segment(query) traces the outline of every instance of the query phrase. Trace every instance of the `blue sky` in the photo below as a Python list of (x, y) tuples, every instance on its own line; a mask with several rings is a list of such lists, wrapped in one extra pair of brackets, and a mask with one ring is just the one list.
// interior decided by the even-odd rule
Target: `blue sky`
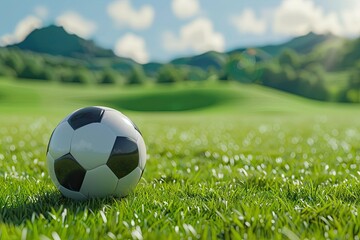
[(256, 1), (244, 0), (170, 0), (166, 1), (152, 0), (145, 1), (135, 0), (81, 0), (73, 1), (67, 0), (57, 1), (34, 0), (25, 2), (21, 0), (2, 0), (0, 4), (0, 44), (4, 45), (19, 42), (33, 29), (52, 24), (63, 25), (67, 31), (75, 33), (85, 38), (92, 39), (102, 46), (113, 49), (118, 55), (132, 58), (140, 62), (157, 61), (166, 61), (173, 58), (201, 53), (208, 50), (225, 51), (239, 47), (278, 43), (285, 41), (295, 36), (303, 35), (311, 31), (318, 33), (326, 33), (331, 32), (338, 35), (349, 37), (360, 36), (360, 0), (260, 0)]

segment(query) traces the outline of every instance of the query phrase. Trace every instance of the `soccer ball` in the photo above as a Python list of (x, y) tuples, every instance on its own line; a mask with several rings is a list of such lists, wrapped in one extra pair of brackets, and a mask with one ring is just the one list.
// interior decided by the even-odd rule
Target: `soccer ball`
[(117, 110), (105, 107), (87, 107), (75, 111), (60, 122), (51, 135), (47, 151), (47, 159), (49, 174), (53, 182), (63, 195), (72, 199), (83, 200), (90, 198), (113, 196), (123, 197), (127, 195), (135, 188), (143, 173), (146, 161), (146, 147), (140, 131), (136, 125), (128, 118)]

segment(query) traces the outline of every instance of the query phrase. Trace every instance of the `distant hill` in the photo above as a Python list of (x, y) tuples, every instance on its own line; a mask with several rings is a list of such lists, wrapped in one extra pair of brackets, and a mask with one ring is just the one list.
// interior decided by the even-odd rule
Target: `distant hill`
[(205, 70), (207, 70), (211, 67), (219, 70), (223, 68), (228, 58), (236, 54), (241, 54), (245, 52), (250, 48), (255, 49), (258, 56), (257, 60), (266, 59), (278, 56), (284, 49), (291, 49), (300, 54), (307, 54), (311, 52), (319, 46), (329, 41), (334, 41), (334, 39), (339, 39), (341, 38), (331, 34), (327, 34), (321, 35), (310, 32), (309, 34), (292, 39), (284, 43), (276, 45), (256, 46), (251, 46), (244, 48), (238, 48), (234, 50), (224, 53), (220, 53), (212, 51), (207, 52), (199, 55), (194, 56), (175, 59), (170, 63), (177, 65), (187, 65), (199, 67)]
[[(76, 35), (66, 32), (64, 28), (60, 26), (50, 25), (50, 26), (34, 30), (20, 43), (8, 46), (8, 48), (16, 48), (33, 52), (51, 55), (68, 57), (82, 59), (86, 59), (90, 68), (97, 69), (105, 67), (110, 67), (120, 71), (129, 71), (136, 62), (131, 59), (117, 57), (112, 50), (103, 48), (96, 45), (93, 41), (84, 39)], [(321, 35), (310, 32), (309, 34), (295, 38), (287, 42), (278, 45), (252, 46), (248, 48), (240, 48), (227, 52), (223, 53), (212, 51), (206, 52), (202, 54), (193, 56), (174, 59), (170, 63), (175, 65), (188, 66), (200, 68), (206, 71), (213, 69), (219, 71), (223, 70), (226, 64), (231, 57), (237, 54), (242, 54), (247, 52), (249, 48), (254, 50), (258, 61), (275, 57), (281, 53), (284, 49), (291, 49), (300, 54), (306, 54), (311, 52), (319, 46), (325, 43), (340, 39), (341, 38), (330, 34)], [(152, 76), (156, 74), (163, 64), (161, 63), (148, 63), (143, 66), (146, 73)], [(352, 55), (345, 60), (351, 61), (355, 57), (357, 57), (353, 50), (357, 46), (348, 46), (349, 51), (347, 55)], [(97, 58), (107, 59), (105, 61), (101, 60), (97, 60)]]
[[(339, 39), (341, 38), (332, 34), (318, 34), (311, 32), (306, 35), (294, 38), (284, 43), (275, 45), (255, 46), (252, 48), (260, 49), (268, 54), (272, 56), (276, 56), (280, 54), (284, 49), (291, 49), (300, 54), (306, 54), (312, 51), (318, 46), (328, 41), (331, 41), (335, 39)], [(239, 52), (243, 52), (246, 48), (236, 49), (227, 53), (231, 54)], [(251, 47), (253, 46), (248, 46)]]
[(93, 41), (84, 39), (74, 34), (71, 34), (65, 31), (63, 27), (52, 25), (50, 26), (32, 31), (23, 41), (17, 44), (11, 45), (7, 47), (12, 48), (17, 48), (34, 52), (69, 57), (77, 58), (90, 57), (116, 57), (112, 50), (102, 48), (96, 45)]
[(162, 63), (152, 62), (150, 62), (145, 64), (144, 63), (143, 68), (147, 75), (152, 76), (156, 76), (158, 72), (163, 65)]
[(224, 64), (226, 64), (228, 57), (229, 56), (225, 53), (221, 53), (213, 51), (210, 51), (205, 53), (191, 57), (179, 58), (172, 61), (171, 62), (172, 64), (177, 65), (188, 65), (198, 67), (206, 70), (212, 67), (215, 69), (220, 70), (223, 68)]
[[(7, 46), (8, 49), (16, 49), (28, 51), (35, 53), (40, 54), (45, 58), (50, 58), (45, 56), (48, 55), (65, 58), (70, 58), (78, 62), (78, 64), (83, 65), (88, 68), (94, 70), (99, 70), (111, 68), (124, 73), (130, 72), (134, 65), (138, 65), (134, 60), (116, 56), (112, 50), (100, 47), (91, 40), (84, 39), (74, 34), (70, 34), (61, 26), (52, 25), (40, 29), (36, 29), (29, 34), (23, 41), (17, 44)], [(69, 61), (69, 59), (63, 59), (58, 61)]]

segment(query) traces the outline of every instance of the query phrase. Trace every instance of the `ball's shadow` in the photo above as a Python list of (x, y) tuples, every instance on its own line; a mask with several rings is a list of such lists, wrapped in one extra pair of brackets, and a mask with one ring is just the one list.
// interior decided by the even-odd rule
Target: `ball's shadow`
[(0, 214), (0, 222), (2, 223), (18, 225), (25, 223), (28, 220), (32, 221), (38, 218), (44, 218), (50, 221), (53, 219), (50, 213), (56, 213), (64, 211), (64, 208), (70, 214), (75, 212), (78, 213), (86, 210), (86, 209), (94, 211), (100, 209), (106, 205), (108, 205), (120, 200), (120, 198), (116, 198), (112, 197), (100, 199), (91, 199), (84, 201), (76, 201), (63, 197), (60, 192), (56, 191), (50, 191), (41, 194), (33, 196), (29, 196), (26, 201), (17, 204), (11, 203), (6, 203), (1, 207)]

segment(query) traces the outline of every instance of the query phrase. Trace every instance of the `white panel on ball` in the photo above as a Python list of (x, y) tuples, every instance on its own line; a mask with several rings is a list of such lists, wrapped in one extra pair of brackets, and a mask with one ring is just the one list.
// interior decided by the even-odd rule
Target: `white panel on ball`
[(69, 190), (61, 186), (60, 185), (59, 189), (62, 194), (66, 197), (71, 198), (77, 200), (85, 200), (87, 199), (82, 193), (74, 191)]
[(134, 190), (141, 177), (142, 171), (139, 167), (137, 167), (130, 173), (124, 177), (119, 180), (117, 186), (115, 190), (115, 195), (120, 196), (118, 197), (123, 197), (127, 196), (130, 192)]
[(116, 136), (112, 133), (108, 127), (103, 124), (99, 123), (92, 123), (76, 130), (74, 134), (71, 146), (71, 153), (78, 162), (80, 164), (87, 170), (90, 170), (102, 165), (106, 164), (109, 157), (112, 149), (115, 142)]
[(86, 172), (86, 174), (80, 190), (80, 192), (84, 195), (89, 198), (94, 197), (103, 197), (108, 196), (113, 194), (115, 189), (117, 185), (118, 179), (114, 173), (109, 169), (107, 165), (103, 165), (92, 170)]
[(50, 153), (47, 153), (47, 162), (49, 173), (50, 176), (57, 188), (58, 187), (59, 189), (60, 184), (57, 179), (55, 172), (54, 166), (55, 160), (51, 155)]
[(49, 151), (51, 155), (54, 159), (56, 159), (70, 152), (70, 147), (74, 131), (68, 123), (69, 122), (63, 122), (56, 128), (53, 134), (49, 144)]
[(105, 112), (101, 121), (101, 123), (103, 123), (113, 131), (115, 135), (120, 136), (124, 136), (129, 137), (135, 140), (137, 140), (139, 135), (137, 131), (127, 117), (121, 113), (117, 111), (105, 111)]
[(142, 137), (143, 136), (140, 136), (137, 142), (139, 154), (139, 167), (143, 170), (144, 170), (146, 162), (147, 159), (145, 158), (147, 157), (146, 152), (146, 146), (144, 141)]

